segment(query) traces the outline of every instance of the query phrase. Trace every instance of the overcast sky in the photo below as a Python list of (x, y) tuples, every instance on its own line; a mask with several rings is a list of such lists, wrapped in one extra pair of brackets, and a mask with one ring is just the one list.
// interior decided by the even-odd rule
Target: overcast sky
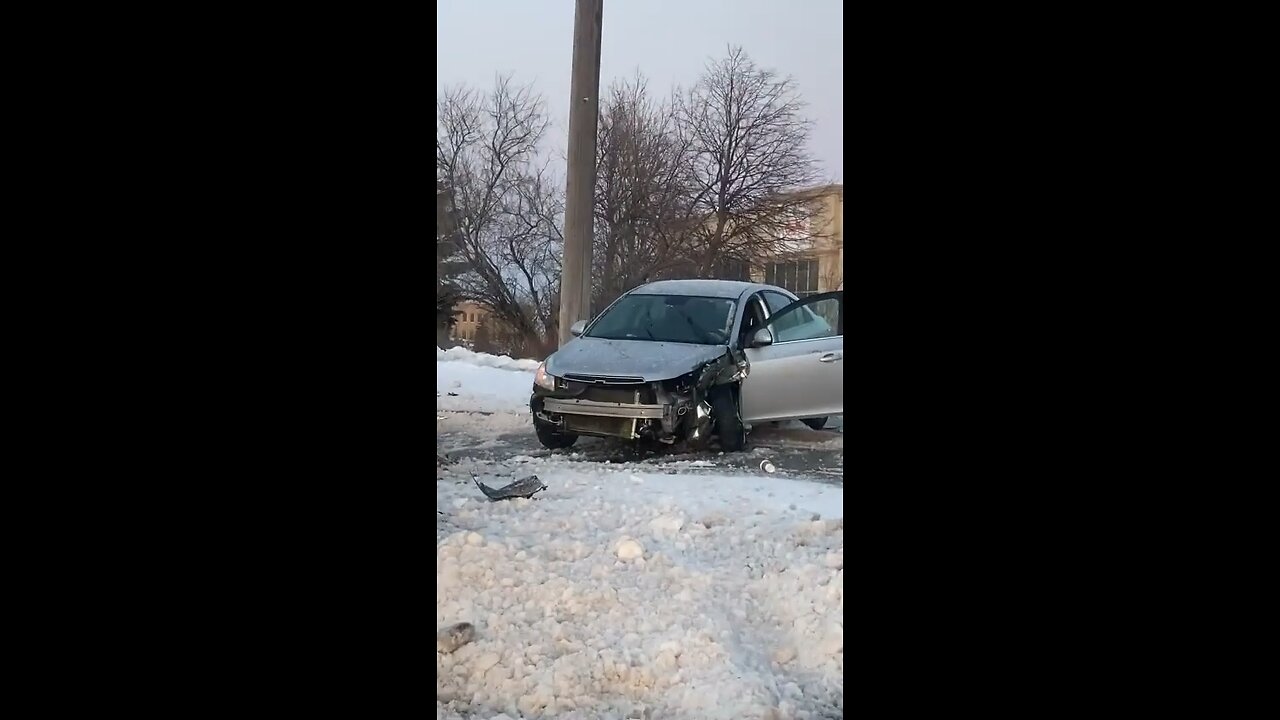
[[(841, 0), (604, 0), (601, 75), (601, 96), (614, 78), (632, 76), (637, 69), (648, 78), (651, 93), (661, 98), (675, 85), (691, 86), (710, 57), (723, 57), (727, 44), (741, 45), (758, 64), (794, 76), (815, 125), (810, 147), (829, 180), (843, 182), (843, 13)], [(438, 86), (462, 83), (483, 88), (491, 87), (495, 74), (513, 72), (521, 85), (532, 81), (545, 98), (552, 126), (547, 148), (563, 154), (567, 129), (575, 0), (437, 0)]]

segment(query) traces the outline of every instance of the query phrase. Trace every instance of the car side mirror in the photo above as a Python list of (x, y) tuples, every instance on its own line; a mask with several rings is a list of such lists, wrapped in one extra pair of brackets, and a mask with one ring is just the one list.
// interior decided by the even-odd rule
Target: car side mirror
[(774, 342), (774, 338), (770, 329), (766, 328), (760, 328), (754, 332), (751, 338), (750, 347), (761, 347), (770, 345)]
[(570, 334), (575, 337), (581, 336), (584, 331), (588, 321), (580, 320), (572, 324), (570, 328)]

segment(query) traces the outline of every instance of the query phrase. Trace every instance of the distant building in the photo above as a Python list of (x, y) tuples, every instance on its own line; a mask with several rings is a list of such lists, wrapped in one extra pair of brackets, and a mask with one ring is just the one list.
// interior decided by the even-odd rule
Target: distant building
[(716, 262), (708, 275), (713, 278), (762, 282), (783, 287), (802, 297), (843, 288), (843, 184), (831, 184), (800, 191), (812, 199), (811, 211), (803, 218), (798, 218), (787, 236), (791, 241), (783, 243), (782, 251), (775, 257), (761, 255), (752, 258), (750, 264), (729, 258)]
[(814, 188), (803, 192), (812, 196), (815, 207), (813, 216), (805, 221), (799, 222), (794, 230), (794, 241), (786, 258), (775, 259), (762, 256), (752, 263), (751, 279), (786, 288), (801, 297), (843, 288), (843, 217), (844, 193), (842, 183)]
[(478, 332), (482, 325), (487, 322), (488, 311), (481, 306), (471, 301), (464, 301), (454, 306), (454, 314), (457, 319), (449, 334), (451, 340), (457, 340), (474, 341)]

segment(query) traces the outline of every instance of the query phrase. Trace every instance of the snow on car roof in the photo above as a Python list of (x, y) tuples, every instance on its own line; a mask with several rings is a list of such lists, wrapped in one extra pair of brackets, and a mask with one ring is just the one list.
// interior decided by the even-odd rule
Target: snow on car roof
[(770, 286), (740, 281), (700, 279), (690, 279), (688, 280), (668, 280), (656, 281), (634, 289), (630, 294), (656, 295), (681, 295), (736, 299), (750, 289), (763, 289)]

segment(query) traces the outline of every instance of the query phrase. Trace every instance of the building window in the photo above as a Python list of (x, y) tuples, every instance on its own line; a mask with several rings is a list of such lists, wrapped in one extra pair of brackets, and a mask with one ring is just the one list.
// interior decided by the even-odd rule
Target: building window
[(803, 297), (817, 293), (818, 289), (818, 268), (819, 264), (817, 260), (802, 260), (797, 262), (783, 263), (771, 263), (766, 266), (765, 283), (784, 288), (794, 293), (799, 297)]
[(733, 260), (724, 260), (714, 264), (711, 270), (710, 277), (717, 279), (742, 281), (750, 282), (750, 269), (747, 263)]

